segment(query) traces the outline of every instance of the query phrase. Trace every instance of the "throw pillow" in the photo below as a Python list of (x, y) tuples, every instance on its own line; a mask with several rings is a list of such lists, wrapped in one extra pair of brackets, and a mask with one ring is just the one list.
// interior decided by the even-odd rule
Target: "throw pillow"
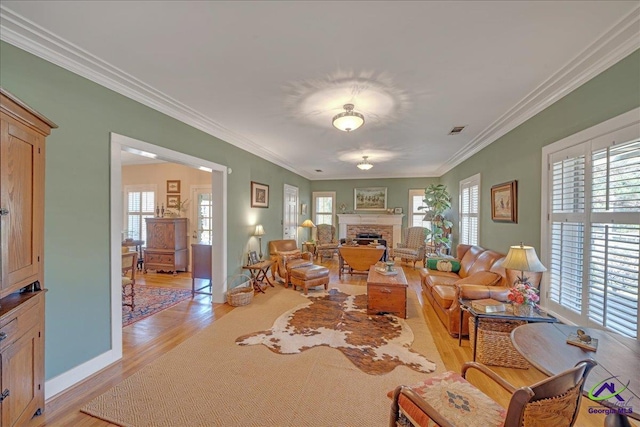
[(297, 249), (296, 250), (286, 251), (279, 251), (278, 254), (280, 256), (287, 259), (291, 259), (300, 258), (302, 254), (301, 255), (301, 250)]
[(443, 259), (431, 258), (427, 260), (427, 268), (429, 269), (448, 272), (452, 272), (457, 273), (460, 269), (460, 262), (457, 260)]

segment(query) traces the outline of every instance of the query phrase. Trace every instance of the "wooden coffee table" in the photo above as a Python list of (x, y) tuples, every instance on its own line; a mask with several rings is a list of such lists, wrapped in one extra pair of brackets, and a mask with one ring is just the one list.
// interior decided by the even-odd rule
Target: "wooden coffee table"
[(408, 283), (401, 267), (396, 267), (397, 275), (384, 275), (375, 271), (375, 266), (370, 266), (367, 279), (367, 314), (381, 314), (385, 313), (392, 314), (402, 318), (407, 318), (407, 291)]

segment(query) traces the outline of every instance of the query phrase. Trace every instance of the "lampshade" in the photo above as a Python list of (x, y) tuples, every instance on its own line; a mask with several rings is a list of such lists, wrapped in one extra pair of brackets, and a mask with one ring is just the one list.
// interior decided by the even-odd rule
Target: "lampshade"
[(343, 107), (346, 112), (340, 113), (333, 117), (333, 126), (342, 131), (349, 132), (357, 129), (364, 124), (364, 116), (360, 113), (353, 111), (355, 105), (351, 104), (345, 104)]
[(368, 157), (369, 156), (363, 156), (363, 161), (357, 164), (357, 167), (362, 170), (368, 170), (372, 168), (373, 166), (374, 165), (367, 161)]
[(261, 236), (265, 234), (265, 232), (263, 227), (261, 224), (257, 224), (256, 227), (254, 234), (256, 236)]
[(538, 258), (534, 248), (521, 244), (518, 246), (511, 246), (505, 259), (502, 263), (502, 267), (513, 270), (518, 270), (524, 272), (543, 272), (547, 270)]
[(303, 227), (311, 228), (316, 226), (314, 224), (310, 219), (307, 219), (300, 225)]

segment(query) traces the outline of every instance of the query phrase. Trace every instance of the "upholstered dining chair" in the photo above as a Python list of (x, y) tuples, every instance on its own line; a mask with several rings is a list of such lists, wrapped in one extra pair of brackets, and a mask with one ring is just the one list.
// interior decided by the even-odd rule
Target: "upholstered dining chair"
[(135, 275), (137, 267), (138, 252), (122, 252), (122, 306), (129, 306), (133, 311), (135, 304)]
[[(466, 426), (503, 427), (522, 427), (573, 426), (577, 417), (585, 380), (590, 371), (597, 363), (592, 360), (585, 360), (578, 363), (572, 368), (527, 387), (516, 388), (484, 365), (476, 362), (468, 362), (463, 365), (461, 375), (449, 372), (432, 377), (415, 386), (399, 386), (393, 392), (390, 422), (390, 427), (413, 425), (423, 427), (437, 425), (441, 427)], [(467, 371), (473, 367), (511, 393), (512, 397), (506, 410), (471, 384), (465, 379)]]
[(422, 227), (410, 227), (405, 230), (402, 242), (397, 244), (396, 248), (393, 251), (393, 257), (400, 257), (403, 262), (408, 262), (413, 261), (414, 270), (417, 261), (424, 261), (426, 248), (425, 243), (425, 229)]
[(318, 224), (317, 227), (317, 233), (316, 256), (322, 260), (324, 256), (333, 257), (334, 253), (336, 253), (339, 245), (339, 243), (335, 237), (335, 226), (327, 224)]

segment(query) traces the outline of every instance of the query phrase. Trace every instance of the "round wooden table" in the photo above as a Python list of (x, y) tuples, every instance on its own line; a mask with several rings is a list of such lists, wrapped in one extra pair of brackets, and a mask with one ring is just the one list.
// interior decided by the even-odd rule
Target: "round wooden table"
[[(599, 404), (618, 410), (619, 416), (626, 416), (640, 420), (640, 341), (632, 339), (610, 332), (587, 327), (556, 324), (533, 323), (520, 326), (512, 331), (511, 336), (514, 346), (532, 365), (549, 376), (555, 375), (572, 367), (578, 362), (590, 358), (599, 363), (589, 374), (585, 382), (584, 393), (586, 397), (590, 391), (596, 396), (618, 395), (605, 400), (597, 401), (586, 401), (596, 410), (602, 410)], [(582, 329), (593, 338), (598, 339), (597, 351), (591, 351), (566, 343), (568, 335), (576, 332), (578, 328)], [(622, 389), (628, 383), (627, 389)]]

